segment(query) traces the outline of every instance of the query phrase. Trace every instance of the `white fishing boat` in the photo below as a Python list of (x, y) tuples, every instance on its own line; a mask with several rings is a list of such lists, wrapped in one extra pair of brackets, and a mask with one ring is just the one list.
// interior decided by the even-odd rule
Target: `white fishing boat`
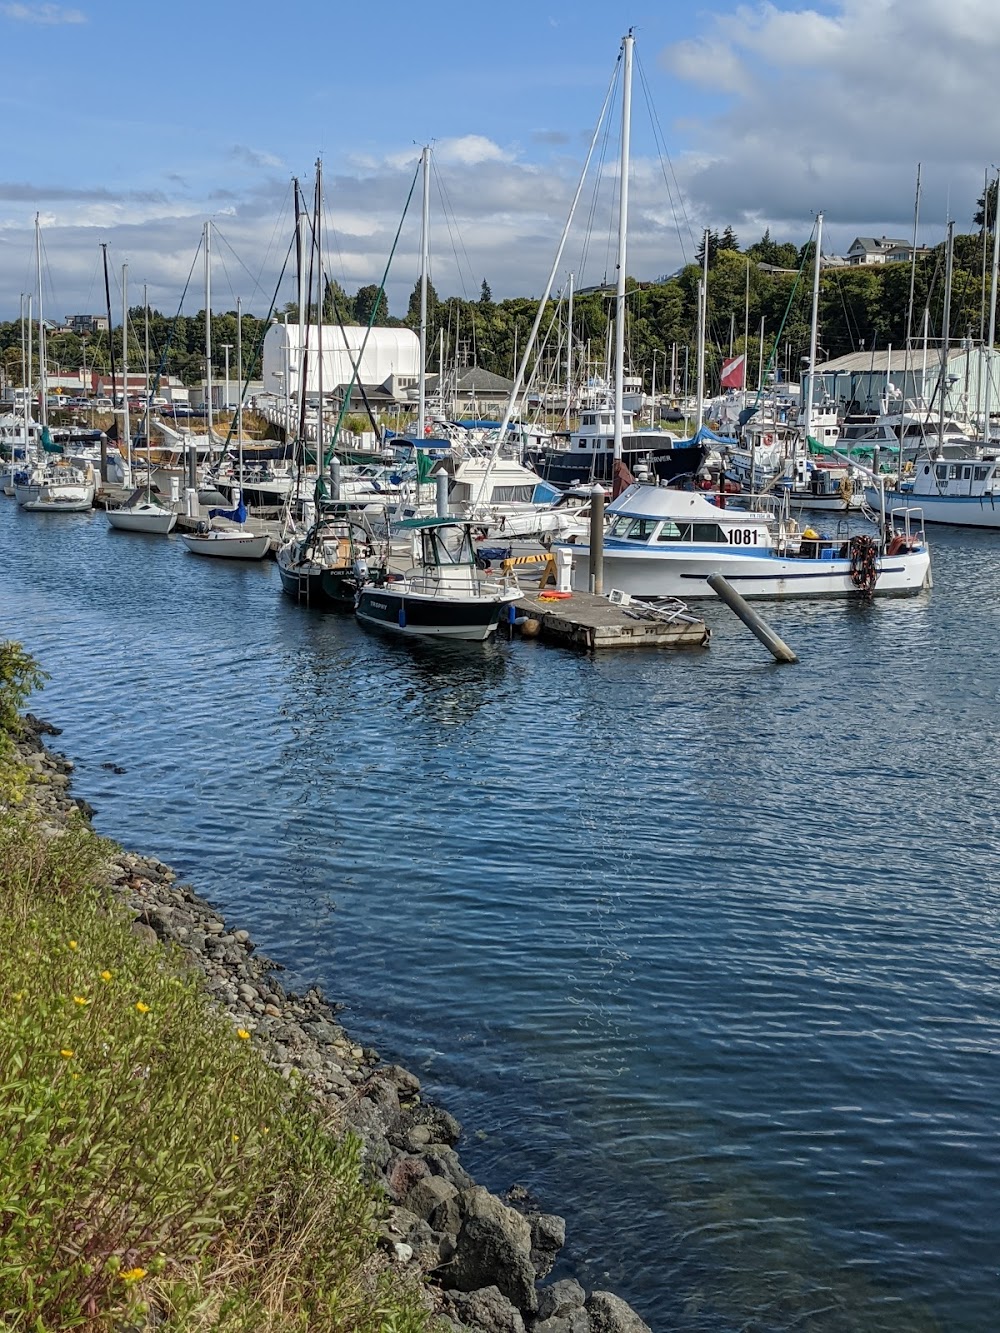
[[(887, 526), (884, 542), (866, 534), (834, 539), (799, 529), (797, 522), (764, 509), (739, 509), (729, 503), (732, 498), (636, 483), (608, 506), (609, 523), (603, 544), (604, 587), (647, 598), (678, 597), (685, 599), (715, 596), (707, 583), (708, 575), (721, 572), (745, 598), (849, 597), (915, 594), (930, 585), (930, 554), (918, 511), (909, 509), (898, 515), (902, 527)], [(589, 582), (589, 542), (553, 542), (553, 550), (568, 549), (572, 554), (572, 587), (586, 592)]]
[(404, 635), (417, 635), (483, 641), (495, 632), (501, 617), (523, 595), (512, 578), (495, 579), (483, 571), (472, 542), (472, 525), (449, 517), (406, 520), (402, 527), (414, 534), (420, 545), (413, 568), (398, 577), (387, 576), (364, 584), (357, 595), (356, 617), (364, 624)]
[[(951, 460), (940, 458), (919, 462), (911, 474), (885, 488), (884, 502), (887, 513), (895, 513), (918, 507), (926, 522), (1000, 530), (1000, 459), (984, 457), (980, 459)], [(877, 510), (882, 502), (881, 488), (871, 483), (866, 489), (867, 503)]]

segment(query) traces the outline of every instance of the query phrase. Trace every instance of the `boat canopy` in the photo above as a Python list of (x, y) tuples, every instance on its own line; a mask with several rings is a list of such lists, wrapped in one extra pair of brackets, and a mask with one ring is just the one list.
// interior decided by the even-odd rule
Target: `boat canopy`
[(402, 520), (398, 525), (398, 529), (406, 529), (410, 530), (417, 529), (436, 528), (448, 526), (467, 528), (480, 525), (471, 520), (464, 520), (451, 515), (445, 516), (415, 517)]

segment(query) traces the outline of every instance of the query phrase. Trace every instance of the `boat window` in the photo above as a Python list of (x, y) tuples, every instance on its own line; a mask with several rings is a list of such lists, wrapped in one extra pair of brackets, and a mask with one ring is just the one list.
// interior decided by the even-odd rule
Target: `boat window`
[(632, 523), (632, 519), (628, 517), (617, 517), (609, 528), (607, 536), (612, 537), (621, 538), (625, 536)]
[(969, 480), (972, 475), (972, 470), (970, 466), (965, 466), (962, 470), (962, 480)]
[(679, 541), (683, 539), (685, 535), (677, 524), (667, 519), (663, 524), (661, 529), (657, 537), (657, 541)]
[(726, 542), (727, 537), (718, 523), (694, 523), (692, 527), (692, 540), (698, 542)]
[(975, 470), (975, 481), (985, 481), (989, 474), (989, 467), (977, 467)]
[(587, 447), (586, 442), (582, 437), (578, 441), (578, 449), (584, 449)]
[(935, 466), (935, 474), (938, 479), (943, 481), (947, 479), (948, 471), (947, 465), (940, 464)]
[[(651, 518), (634, 518), (636, 519), (618, 520), (612, 532), (614, 536), (629, 540), (648, 542), (659, 523), (659, 519)], [(617, 530), (621, 523), (622, 529)]]
[(534, 485), (521, 486), (511, 485), (509, 486), (498, 486), (493, 489), (490, 499), (492, 503), (531, 503), (534, 493)]
[(595, 423), (595, 419), (593, 415), (584, 415), (582, 419), (582, 426), (593, 426)]

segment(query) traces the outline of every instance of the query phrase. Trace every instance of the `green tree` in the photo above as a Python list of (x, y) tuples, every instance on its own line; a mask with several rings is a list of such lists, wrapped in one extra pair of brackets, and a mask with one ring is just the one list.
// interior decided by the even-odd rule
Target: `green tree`
[(382, 316), (386, 313), (387, 307), (384, 294), (376, 284), (369, 284), (358, 289), (354, 299), (354, 319), (356, 323), (366, 326), (370, 323), (375, 324), (382, 324)]

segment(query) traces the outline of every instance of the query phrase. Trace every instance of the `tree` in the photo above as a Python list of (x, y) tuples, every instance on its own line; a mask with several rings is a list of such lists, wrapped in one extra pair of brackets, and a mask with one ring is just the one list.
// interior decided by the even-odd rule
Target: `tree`
[(977, 210), (973, 219), (974, 225), (982, 228), (986, 223), (986, 230), (992, 234), (997, 216), (997, 181), (995, 178), (977, 200)]
[(738, 239), (731, 225), (727, 225), (718, 243), (718, 249), (721, 251), (734, 251), (738, 252), (740, 249)]
[(491, 289), (486, 279), (484, 278), (481, 285), (480, 304), (483, 308), (493, 306)]
[(358, 289), (354, 299), (354, 321), (360, 325), (379, 324), (386, 313), (386, 303), (384, 294), (376, 284), (369, 284)]
[(720, 246), (720, 239), (718, 233), (708, 228), (703, 234), (701, 242), (695, 256), (697, 263), (704, 268), (705, 262), (706, 241), (708, 248), (708, 266), (710, 270), (713, 266)]
[[(421, 284), (418, 278), (409, 299), (407, 313), (404, 323), (411, 327), (418, 327), (420, 316), (420, 294)], [(432, 283), (428, 280), (427, 287), (427, 305), (428, 321), (433, 322), (435, 318), (439, 301), (436, 291)]]

